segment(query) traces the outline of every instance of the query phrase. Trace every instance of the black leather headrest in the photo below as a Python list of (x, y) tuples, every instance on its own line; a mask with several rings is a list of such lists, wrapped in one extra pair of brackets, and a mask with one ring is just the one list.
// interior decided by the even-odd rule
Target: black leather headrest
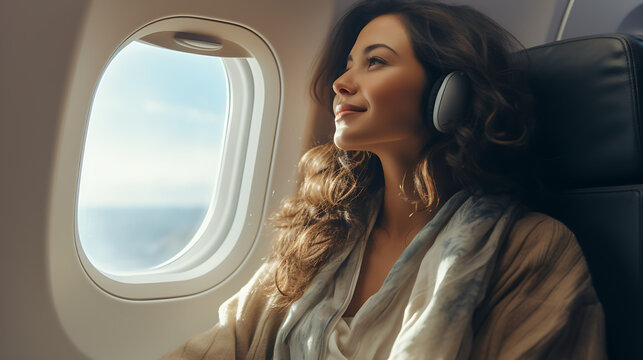
[(641, 117), (641, 98), (643, 71), (643, 38), (625, 34), (603, 34), (576, 38), (555, 42), (528, 49), (530, 60), (530, 83), (536, 99), (535, 107), (537, 119), (535, 143), (538, 152), (546, 157), (545, 182), (563, 187), (586, 187), (637, 184), (643, 183), (643, 125)]

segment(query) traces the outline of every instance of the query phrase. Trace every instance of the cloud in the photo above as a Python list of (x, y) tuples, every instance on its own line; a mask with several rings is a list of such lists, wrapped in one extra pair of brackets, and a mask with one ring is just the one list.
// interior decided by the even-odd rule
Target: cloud
[(179, 151), (169, 148), (154, 148), (145, 153), (133, 151), (126, 146), (111, 146), (103, 146), (86, 149), (82, 166), (81, 179), (81, 205), (119, 204), (124, 205), (207, 203), (219, 176), (219, 167), (220, 153), (209, 148), (189, 148)]
[(151, 99), (146, 99), (142, 101), (142, 107), (145, 112), (152, 116), (162, 116), (180, 119), (183, 121), (189, 121), (197, 123), (210, 123), (223, 124), (224, 118), (220, 114), (210, 111), (205, 111), (195, 107), (185, 106), (178, 104), (172, 104)]

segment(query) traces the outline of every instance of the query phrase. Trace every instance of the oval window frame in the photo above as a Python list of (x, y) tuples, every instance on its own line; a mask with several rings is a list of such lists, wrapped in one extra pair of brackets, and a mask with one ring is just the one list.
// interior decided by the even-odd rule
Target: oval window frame
[[(153, 39), (160, 42), (176, 33), (188, 33), (199, 34), (221, 39), (227, 53), (213, 55), (222, 57), (228, 80), (228, 107), (220, 173), (215, 190), (216, 203), (211, 203), (201, 227), (188, 246), (171, 259), (148, 271), (134, 274), (105, 274), (94, 266), (83, 251), (78, 232), (77, 218), (80, 171), (75, 171), (74, 238), (77, 255), (85, 272), (94, 283), (105, 292), (120, 298), (135, 300), (162, 299), (193, 295), (208, 290), (223, 281), (236, 270), (250, 251), (259, 232), (264, 206), (267, 196), (266, 192), (281, 102), (281, 85), (279, 69), (274, 55), (269, 47), (257, 34), (241, 26), (215, 20), (192, 17), (173, 17), (156, 21), (144, 26), (127, 38), (112, 55), (103, 69), (102, 74), (115, 56), (130, 43), (155, 34), (165, 33), (165, 37)], [(178, 51), (202, 53), (198, 50), (182, 48), (177, 43)], [(79, 150), (81, 160), (85, 141), (84, 137)], [(85, 134), (89, 118), (89, 110), (84, 123)], [(95, 82), (94, 95), (100, 77)], [(235, 126), (227, 126), (234, 121)]]

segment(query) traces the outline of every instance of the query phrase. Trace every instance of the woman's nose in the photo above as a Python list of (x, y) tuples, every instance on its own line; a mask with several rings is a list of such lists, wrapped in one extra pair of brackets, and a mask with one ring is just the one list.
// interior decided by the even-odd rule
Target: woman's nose
[(354, 81), (345, 73), (335, 80), (332, 86), (334, 92), (338, 95), (351, 95), (355, 93), (357, 87)]

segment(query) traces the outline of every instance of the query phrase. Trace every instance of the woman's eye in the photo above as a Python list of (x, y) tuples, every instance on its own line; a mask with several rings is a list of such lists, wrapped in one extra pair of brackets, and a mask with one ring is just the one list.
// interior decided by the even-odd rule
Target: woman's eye
[[(382, 64), (386, 64), (386, 61), (380, 58), (376, 57), (371, 57), (367, 58), (367, 64), (369, 69), (372, 66)], [(342, 71), (342, 74), (345, 73), (350, 70), (349, 66)]]
[(377, 64), (386, 64), (386, 63), (383, 59), (375, 57), (371, 57), (367, 59), (368, 61), (368, 65), (369, 67)]

